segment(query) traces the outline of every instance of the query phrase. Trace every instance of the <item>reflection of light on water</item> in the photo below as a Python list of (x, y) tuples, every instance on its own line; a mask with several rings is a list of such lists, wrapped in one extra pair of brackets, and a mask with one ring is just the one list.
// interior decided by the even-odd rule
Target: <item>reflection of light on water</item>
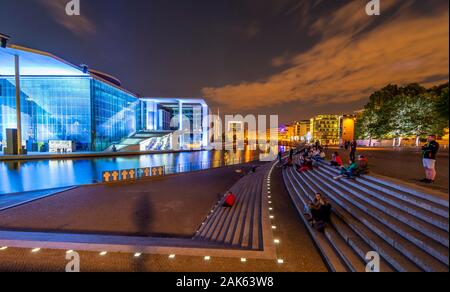
[(0, 194), (44, 189), (62, 187), (85, 184), (90, 184), (96, 181), (101, 181), (103, 171), (130, 169), (157, 166), (166, 166), (174, 171), (178, 171), (178, 166), (183, 166), (182, 170), (186, 171), (220, 167), (221, 166), (251, 161), (258, 158), (258, 153), (248, 149), (244, 151), (203, 151), (165, 154), (158, 154), (109, 158), (81, 159), (53, 160), (37, 161), (15, 162), (0, 162)]

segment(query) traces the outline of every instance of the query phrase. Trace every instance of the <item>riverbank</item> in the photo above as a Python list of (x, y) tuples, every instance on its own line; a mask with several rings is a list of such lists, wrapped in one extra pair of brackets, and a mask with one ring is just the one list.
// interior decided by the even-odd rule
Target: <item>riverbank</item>
[(135, 156), (155, 154), (168, 154), (185, 153), (207, 151), (203, 149), (201, 150), (181, 150), (159, 151), (135, 151), (113, 152), (87, 152), (67, 153), (63, 154), (53, 153), (49, 153), (31, 152), (26, 155), (6, 155), (0, 154), (0, 161), (19, 161), (42, 160), (58, 160), (63, 159), (86, 158), (118, 157), (129, 156)]

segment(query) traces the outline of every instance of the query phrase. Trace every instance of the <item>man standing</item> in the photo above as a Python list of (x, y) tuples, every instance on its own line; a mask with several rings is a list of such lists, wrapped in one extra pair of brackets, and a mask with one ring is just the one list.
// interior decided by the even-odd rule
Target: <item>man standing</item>
[(438, 153), (440, 145), (436, 142), (436, 136), (434, 135), (429, 135), (427, 139), (427, 144), (425, 144), (422, 148), (423, 165), (425, 169), (426, 177), (426, 178), (422, 180), (422, 182), (427, 183), (434, 183), (436, 176), (436, 169), (435, 171), (437, 153)]
[(350, 160), (352, 161), (356, 161), (356, 152), (357, 148), (358, 144), (357, 146), (357, 142), (358, 141), (354, 140), (350, 143), (351, 152), (350, 153)]

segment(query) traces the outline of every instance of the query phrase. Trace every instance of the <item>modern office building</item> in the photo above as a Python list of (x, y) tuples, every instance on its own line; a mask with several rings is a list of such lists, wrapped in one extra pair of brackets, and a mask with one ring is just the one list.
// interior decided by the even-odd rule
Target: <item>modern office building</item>
[(144, 150), (167, 150), (172, 147), (173, 141), (168, 144), (160, 145), (163, 140), (168, 140), (175, 131), (183, 130), (177, 142), (182, 149), (193, 147), (206, 147), (208, 143), (208, 128), (202, 121), (208, 116), (208, 107), (203, 99), (170, 98), (143, 98), (123, 88), (119, 80), (109, 75), (93, 70), (89, 70), (87, 66), (76, 66), (48, 53), (12, 45), (6, 45), (6, 39), (0, 49), (0, 142), (3, 147), (7, 146), (6, 129), (17, 129), (16, 94), (16, 61), (19, 71), (21, 138), (23, 147), (30, 151), (48, 152), (57, 151), (101, 151), (109, 149), (114, 145), (119, 149), (133, 147), (143, 148), (142, 143), (146, 141)]
[(319, 141), (323, 145), (339, 145), (340, 141), (340, 128), (341, 116), (337, 115), (318, 115), (310, 120), (310, 126), (312, 142)]

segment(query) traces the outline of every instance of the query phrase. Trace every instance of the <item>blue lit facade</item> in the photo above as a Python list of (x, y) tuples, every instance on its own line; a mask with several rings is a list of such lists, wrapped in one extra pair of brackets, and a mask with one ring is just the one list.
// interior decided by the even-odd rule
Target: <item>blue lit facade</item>
[[(182, 113), (193, 119), (195, 115), (203, 117), (208, 112), (206, 104), (201, 100), (163, 99), (140, 98), (124, 89), (118, 84), (101, 76), (83, 70), (49, 54), (13, 46), (6, 48), (0, 48), (0, 143), (6, 147), (6, 128), (17, 128), (14, 68), (13, 55), (20, 55), (20, 86), (22, 133), (22, 144), (30, 152), (47, 152), (49, 140), (72, 141), (76, 144), (76, 151), (103, 151), (140, 132), (165, 133), (180, 129), (182, 125), (170, 125), (171, 118), (180, 115), (180, 106), (186, 102)], [(186, 144), (199, 143), (206, 147), (207, 130), (192, 120), (190, 125), (194, 131), (188, 136), (182, 138)]]

